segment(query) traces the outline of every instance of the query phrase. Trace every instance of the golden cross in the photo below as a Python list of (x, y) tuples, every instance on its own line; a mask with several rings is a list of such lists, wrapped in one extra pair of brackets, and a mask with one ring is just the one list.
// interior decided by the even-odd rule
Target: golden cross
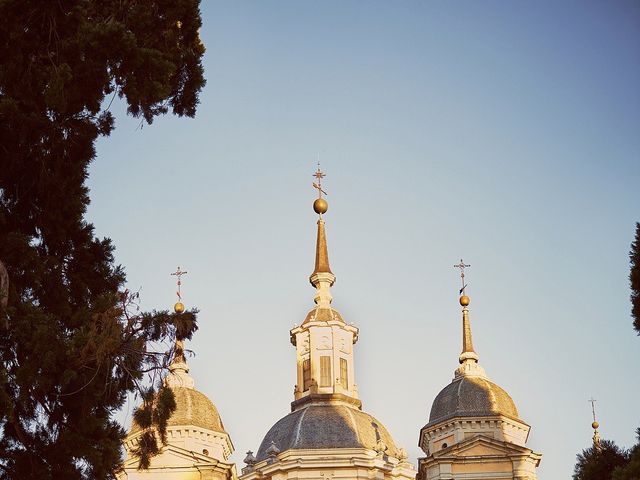
[(317, 198), (322, 198), (322, 194), (328, 195), (327, 194), (322, 188), (321, 182), (322, 180), (326, 175), (321, 171), (320, 167), (320, 163), (318, 161), (318, 166), (317, 171), (311, 176), (313, 176), (317, 179), (317, 183), (314, 182), (312, 183), (313, 187), (317, 189), (319, 197)]
[(186, 274), (189, 272), (185, 271), (182, 271), (180, 267), (179, 265), (176, 272), (170, 274), (173, 276), (177, 276), (177, 293), (176, 291), (179, 300), (181, 300), (181, 276)]
[(596, 422), (595, 403), (597, 400), (592, 397), (587, 401), (590, 402), (592, 406), (592, 410), (593, 418), (594, 422)]
[(465, 289), (467, 285), (466, 283), (465, 285), (465, 272), (464, 274), (465, 268), (472, 266), (471, 265), (465, 264), (463, 260), (461, 259), (459, 264), (453, 266), (456, 268), (459, 268), (461, 273), (461, 281), (462, 287), (459, 292), (461, 295), (465, 293)]

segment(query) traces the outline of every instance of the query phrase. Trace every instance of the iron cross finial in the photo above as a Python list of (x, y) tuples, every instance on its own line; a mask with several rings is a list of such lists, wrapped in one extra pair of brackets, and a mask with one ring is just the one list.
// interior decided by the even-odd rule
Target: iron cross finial
[(178, 266), (176, 272), (170, 274), (177, 277), (177, 292), (176, 292), (179, 302), (181, 299), (181, 276), (182, 276), (188, 273), (187, 271), (182, 271), (180, 267), (181, 266)]
[(318, 164), (317, 171), (311, 176), (313, 176), (317, 179), (317, 183), (315, 182), (312, 183), (313, 187), (317, 189), (318, 191), (318, 198), (322, 198), (322, 194), (328, 195), (327, 194), (322, 188), (321, 184), (322, 180), (326, 175), (321, 171), (320, 167), (320, 163), (318, 160)]
[(467, 285), (466, 283), (465, 285), (465, 268), (467, 268), (471, 266), (472, 265), (467, 264), (466, 265), (462, 259), (461, 259), (459, 264), (454, 265), (455, 268), (459, 268), (460, 269), (461, 279), (461, 283), (462, 287), (459, 292), (461, 295), (465, 293), (465, 289)]

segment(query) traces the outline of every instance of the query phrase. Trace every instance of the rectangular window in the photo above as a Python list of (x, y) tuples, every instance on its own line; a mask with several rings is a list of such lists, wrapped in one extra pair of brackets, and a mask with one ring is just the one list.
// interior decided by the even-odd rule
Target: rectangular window
[(348, 363), (346, 359), (342, 358), (340, 360), (340, 384), (344, 389), (348, 389)]
[(311, 376), (310, 359), (306, 359), (304, 360), (303, 361), (303, 391), (308, 391), (311, 383)]
[(332, 385), (331, 378), (331, 356), (320, 356), (320, 387), (328, 387)]

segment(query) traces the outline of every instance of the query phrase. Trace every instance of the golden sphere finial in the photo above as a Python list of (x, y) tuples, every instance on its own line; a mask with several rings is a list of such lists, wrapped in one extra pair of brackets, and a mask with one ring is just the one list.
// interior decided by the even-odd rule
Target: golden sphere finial
[(319, 214), (323, 214), (327, 212), (328, 208), (328, 204), (324, 198), (319, 198), (314, 201), (313, 206), (315, 213)]
[(182, 302), (178, 301), (180, 302), (175, 303), (174, 308), (175, 313), (180, 314), (182, 314), (185, 310), (185, 306)]
[(592, 427), (594, 430), (598, 428), (599, 427), (599, 423), (596, 421), (595, 420), (592, 424)]
[(470, 303), (470, 298), (466, 295), (462, 295), (459, 300), (460, 305), (464, 307), (468, 306)]

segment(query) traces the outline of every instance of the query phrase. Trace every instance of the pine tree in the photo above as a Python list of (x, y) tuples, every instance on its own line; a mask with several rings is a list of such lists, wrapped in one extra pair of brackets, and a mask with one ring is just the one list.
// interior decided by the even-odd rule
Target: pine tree
[(630, 277), (631, 297), (633, 324), (634, 328), (640, 336), (640, 223), (636, 223), (635, 241), (631, 244), (630, 259)]
[(640, 480), (640, 427), (636, 431), (636, 435), (637, 441), (636, 445), (631, 448), (628, 453), (628, 462), (624, 467), (619, 467), (614, 471), (613, 480)]
[[(84, 217), (89, 200), (85, 183), (98, 136), (108, 136), (115, 126), (108, 104), (117, 96), (126, 101), (129, 113), (151, 124), (154, 117), (171, 111), (178, 116), (194, 116), (204, 81), (201, 60), (204, 50), (197, 33), (201, 23), (198, 0), (159, 0), (144, 2), (129, 0), (0, 0), (0, 259), (6, 268), (6, 305), (0, 301), (0, 479), (112, 479), (121, 461), (121, 445), (125, 432), (113, 418), (131, 391), (141, 393), (151, 414), (143, 426), (161, 430), (173, 408), (171, 395), (162, 389), (157, 379), (174, 353), (153, 349), (155, 345), (172, 344), (175, 337), (189, 338), (196, 328), (195, 311), (177, 315), (167, 312), (138, 312), (138, 295), (126, 291), (124, 269), (115, 264), (111, 240), (95, 238), (93, 226)], [(144, 453), (153, 454), (159, 446), (150, 441)]]
[(627, 463), (627, 456), (626, 452), (618, 447), (614, 442), (607, 440), (602, 440), (600, 449), (591, 447), (582, 451), (582, 453), (577, 455), (577, 462), (574, 468), (573, 480), (612, 480), (614, 470), (618, 467), (624, 467)]

